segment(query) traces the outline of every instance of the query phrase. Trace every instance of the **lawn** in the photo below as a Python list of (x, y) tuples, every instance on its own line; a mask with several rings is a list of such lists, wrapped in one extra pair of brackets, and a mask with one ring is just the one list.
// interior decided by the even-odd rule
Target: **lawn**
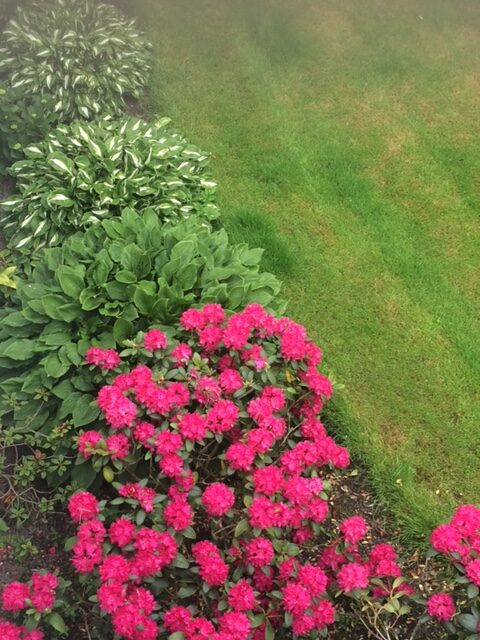
[(225, 223), (235, 237), (266, 248), (265, 265), (283, 277), (290, 312), (324, 348), (326, 369), (338, 384), (332, 418), (354, 452), (370, 467), (373, 485), (410, 532), (422, 534), (441, 517), (449, 517), (453, 503), (480, 501), (480, 343), (478, 289), (480, 272), (479, 245), (480, 166), (478, 105), (480, 50), (480, 6), (470, 0), (363, 0), (136, 0), (134, 4), (124, 0), (123, 7), (134, 13), (154, 44), (154, 71), (151, 87), (152, 109), (171, 118), (195, 143), (212, 152)]

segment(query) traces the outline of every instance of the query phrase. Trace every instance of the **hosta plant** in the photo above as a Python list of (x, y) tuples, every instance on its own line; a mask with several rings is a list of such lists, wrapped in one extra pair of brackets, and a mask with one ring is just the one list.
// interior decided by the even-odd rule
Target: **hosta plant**
[(92, 123), (76, 122), (69, 126), (62, 125), (52, 131), (44, 141), (24, 148), (27, 159), (14, 164), (10, 171), (17, 181), (18, 192), (3, 202), (2, 228), (12, 249), (30, 255), (35, 248), (58, 245), (77, 230), (83, 230), (121, 212), (127, 206), (140, 211), (151, 208), (165, 221), (200, 213), (207, 217), (216, 216), (216, 208), (212, 203), (216, 185), (206, 173), (210, 157), (188, 143), (181, 134), (168, 128), (169, 119), (163, 118), (151, 123), (134, 118), (123, 118), (119, 120), (105, 118)]
[(451, 569), (450, 574), (446, 579), (447, 586), (446, 590), (431, 595), (427, 602), (427, 611), (428, 615), (442, 622), (450, 635), (461, 640), (480, 640), (480, 509), (472, 505), (462, 505), (457, 509), (450, 522), (438, 526), (431, 534), (432, 554), (444, 557)]
[(287, 318), (276, 319), (256, 304), (228, 317), (220, 305), (211, 304), (184, 312), (172, 339), (157, 329), (149, 330), (121, 354), (94, 347), (87, 352), (87, 361), (105, 372), (108, 381), (98, 392), (97, 403), (103, 418), (78, 438), (79, 461), (111, 481), (117, 493), (103, 492), (100, 501), (89, 491), (76, 492), (69, 501), (69, 512), (78, 529), (72, 559), (74, 566), (118, 636), (130, 640), (177, 639), (248, 640), (298, 637), (324, 638), (349, 596), (353, 597), (350, 613), (357, 600), (374, 602), (379, 614), (373, 638), (394, 638), (388, 618), (397, 619), (410, 611), (406, 603), (411, 588), (402, 577), (394, 548), (384, 543), (369, 549), (361, 544), (368, 532), (364, 518), (355, 515), (337, 524), (330, 516), (328, 476), (349, 464), (348, 452), (328, 436), (318, 416), (325, 399), (331, 395), (331, 382), (316, 369), (322, 353), (309, 339), (304, 328)]
[(13, 89), (0, 82), (0, 160), (2, 165), (8, 165), (17, 160), (24, 158), (23, 148), (29, 144), (38, 141), (43, 140), (49, 131), (57, 123), (57, 117), (53, 109), (53, 101), (47, 96), (43, 97), (37, 96), (27, 96), (21, 88)]
[(134, 21), (127, 19), (113, 6), (92, 0), (44, 0), (19, 7), (3, 34), (0, 52), (0, 73), (4, 75), (12, 87), (20, 87), (32, 96), (53, 96), (54, 108), (62, 122), (78, 118), (92, 119), (101, 113), (121, 113), (124, 104), (123, 97), (127, 93), (138, 97), (148, 77), (150, 66), (150, 45), (141, 33), (136, 29)]
[(189, 306), (219, 300), (227, 309), (235, 310), (251, 302), (263, 303), (272, 309), (282, 310), (282, 304), (277, 298), (281, 284), (273, 275), (259, 271), (262, 251), (243, 245), (230, 245), (225, 230), (212, 231), (211, 227), (192, 217), (173, 225), (162, 225), (155, 213), (148, 211), (141, 215), (127, 209), (119, 220), (109, 220), (83, 234), (78, 234), (64, 242), (63, 246), (43, 250), (28, 280), (18, 279), (16, 294), (17, 305), (0, 310), (0, 379), (3, 395), (0, 401), (0, 416), (18, 429), (31, 428), (49, 430), (72, 414), (76, 427), (91, 422), (98, 415), (86, 392), (92, 389), (92, 382), (81, 364), (87, 345), (92, 343), (111, 348), (152, 324), (168, 324)]

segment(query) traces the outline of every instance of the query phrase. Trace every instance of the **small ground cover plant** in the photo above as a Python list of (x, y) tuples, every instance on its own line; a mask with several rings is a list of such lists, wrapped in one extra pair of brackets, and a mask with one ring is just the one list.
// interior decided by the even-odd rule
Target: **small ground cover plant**
[(114, 6), (90, 0), (48, 0), (40, 2), (29, 3), (24, 7), (20, 6), (4, 32), (0, 52), (0, 73), (6, 76), (9, 86), (20, 87), (31, 95), (52, 96), (54, 100), (54, 109), (61, 121), (69, 121), (75, 118), (90, 119), (101, 113), (119, 114), (124, 107), (123, 96), (127, 94), (138, 96), (148, 77), (150, 66), (150, 44), (136, 28), (134, 21), (126, 19)]
[(207, 219), (216, 218), (217, 210), (213, 202), (216, 184), (207, 173), (210, 156), (188, 143), (182, 135), (168, 127), (169, 119), (165, 117), (149, 123), (136, 118), (111, 119), (107, 117), (91, 123), (81, 122), (60, 126), (51, 132), (45, 140), (24, 148), (26, 159), (14, 164), (10, 171), (15, 178), (18, 192), (2, 203), (2, 227), (10, 248), (18, 253), (17, 262), (22, 261), (18, 252), (25, 254), (25, 260), (38, 248), (60, 244), (74, 232), (85, 229), (113, 216), (119, 216), (124, 208), (131, 207), (140, 212), (151, 207), (163, 220), (168, 221), (198, 213)]

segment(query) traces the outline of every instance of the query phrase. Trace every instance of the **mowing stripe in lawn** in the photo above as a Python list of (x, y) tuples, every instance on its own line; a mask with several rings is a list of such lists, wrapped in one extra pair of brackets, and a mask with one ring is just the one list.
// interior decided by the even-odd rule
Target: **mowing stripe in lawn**
[(197, 144), (212, 151), (225, 222), (233, 237), (266, 247), (265, 264), (284, 279), (290, 315), (306, 325), (313, 338), (325, 349), (325, 366), (338, 384), (332, 418), (354, 452), (370, 466), (373, 485), (411, 534), (424, 534), (458, 502), (480, 501), (480, 343), (478, 289), (480, 274), (479, 246), (480, 172), (478, 92), (480, 6), (468, 0), (405, 0), (400, 4), (381, 0), (196, 0), (138, 0), (130, 6), (153, 42), (155, 62), (150, 97), (155, 111), (168, 115)]

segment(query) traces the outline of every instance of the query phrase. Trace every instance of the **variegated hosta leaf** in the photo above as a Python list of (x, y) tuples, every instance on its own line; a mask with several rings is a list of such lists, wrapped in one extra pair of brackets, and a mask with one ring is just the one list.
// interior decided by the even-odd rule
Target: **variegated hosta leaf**
[(31, 96), (48, 96), (54, 98), (54, 111), (60, 120), (67, 121), (77, 118), (91, 119), (100, 113), (120, 113), (123, 107), (123, 94), (139, 96), (141, 88), (145, 85), (150, 68), (150, 44), (136, 28), (134, 21), (126, 19), (115, 7), (92, 0), (39, 0), (18, 9), (15, 18), (10, 21), (2, 39), (3, 46), (0, 50), (0, 72), (7, 77), (9, 84), (15, 88), (20, 88)]
[(166, 117), (149, 123), (137, 118), (114, 119), (106, 117), (93, 122), (77, 121), (69, 125), (61, 124), (43, 140), (25, 147), (24, 152), (26, 159), (13, 165), (9, 171), (16, 179), (18, 192), (1, 203), (0, 224), (11, 249), (27, 256), (40, 246), (55, 246), (76, 231), (81, 230), (108, 218), (119, 215), (126, 206), (141, 212), (150, 207), (163, 220), (169, 221), (194, 214), (210, 219), (216, 217), (217, 211), (214, 202), (216, 184), (208, 174), (209, 156), (188, 143), (182, 135), (168, 127), (169, 121)]

